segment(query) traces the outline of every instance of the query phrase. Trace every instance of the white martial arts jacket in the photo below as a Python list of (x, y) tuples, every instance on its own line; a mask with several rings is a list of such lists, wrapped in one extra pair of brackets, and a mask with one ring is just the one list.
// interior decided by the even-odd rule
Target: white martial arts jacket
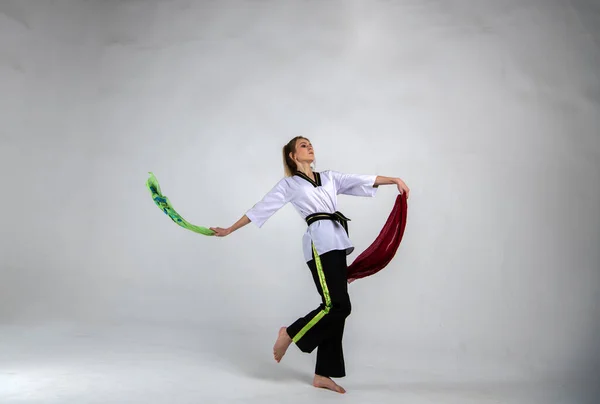
[[(329, 170), (314, 174), (318, 177), (316, 182), (301, 173), (290, 177), (284, 177), (258, 202), (246, 212), (246, 216), (259, 228), (276, 212), (288, 202), (292, 204), (304, 221), (308, 215), (319, 212), (333, 213), (337, 211), (337, 195), (341, 194), (357, 196), (374, 197), (378, 188), (374, 186), (376, 175), (367, 175), (347, 174)], [(346, 232), (339, 222), (328, 220), (319, 220), (308, 226), (302, 240), (302, 245), (304, 257), (307, 262), (312, 259), (312, 247), (313, 242), (319, 255), (335, 249), (346, 250), (347, 255), (353, 251), (354, 247)]]

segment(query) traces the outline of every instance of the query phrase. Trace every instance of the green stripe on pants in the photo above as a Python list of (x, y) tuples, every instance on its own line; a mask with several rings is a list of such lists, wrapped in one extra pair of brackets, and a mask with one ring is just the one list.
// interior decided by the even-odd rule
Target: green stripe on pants
[(328, 314), (332, 305), (331, 300), (325, 278), (320, 258), (313, 243), (312, 248), (313, 252), (318, 275), (325, 300), (325, 308), (322, 310), (308, 323), (294, 336), (293, 341), (294, 343), (301, 339), (304, 334), (309, 330), (322, 318), (327, 314)]

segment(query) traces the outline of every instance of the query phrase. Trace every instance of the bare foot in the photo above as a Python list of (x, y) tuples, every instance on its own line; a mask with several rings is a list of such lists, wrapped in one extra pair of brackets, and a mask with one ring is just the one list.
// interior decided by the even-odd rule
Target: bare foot
[(343, 394), (346, 392), (345, 389), (338, 385), (331, 379), (330, 378), (318, 375), (315, 375), (313, 382), (313, 386), (318, 388), (322, 388), (329, 389), (335, 392), (337, 392)]
[(289, 346), (292, 342), (292, 340), (289, 336), (286, 331), (286, 327), (281, 327), (279, 331), (278, 337), (273, 348), (273, 352), (275, 360), (279, 363), (286, 352)]

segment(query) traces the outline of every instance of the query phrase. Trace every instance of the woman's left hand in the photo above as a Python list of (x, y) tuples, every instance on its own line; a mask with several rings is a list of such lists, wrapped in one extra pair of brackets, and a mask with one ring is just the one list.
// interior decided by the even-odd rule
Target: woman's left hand
[(408, 199), (410, 191), (410, 190), (406, 184), (400, 178), (396, 178), (396, 181), (395, 181), (398, 187), (398, 192), (399, 190), (400, 194), (404, 193), (406, 194), (406, 198)]

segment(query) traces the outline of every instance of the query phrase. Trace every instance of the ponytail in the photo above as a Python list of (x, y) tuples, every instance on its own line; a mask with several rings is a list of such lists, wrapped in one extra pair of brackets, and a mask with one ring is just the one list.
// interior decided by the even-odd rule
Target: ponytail
[(306, 139), (302, 136), (297, 136), (292, 139), (284, 146), (282, 150), (284, 167), (284, 172), (286, 176), (293, 176), (297, 170), (297, 166), (295, 162), (288, 154), (296, 152), (296, 144), (297, 140), (302, 139)]

